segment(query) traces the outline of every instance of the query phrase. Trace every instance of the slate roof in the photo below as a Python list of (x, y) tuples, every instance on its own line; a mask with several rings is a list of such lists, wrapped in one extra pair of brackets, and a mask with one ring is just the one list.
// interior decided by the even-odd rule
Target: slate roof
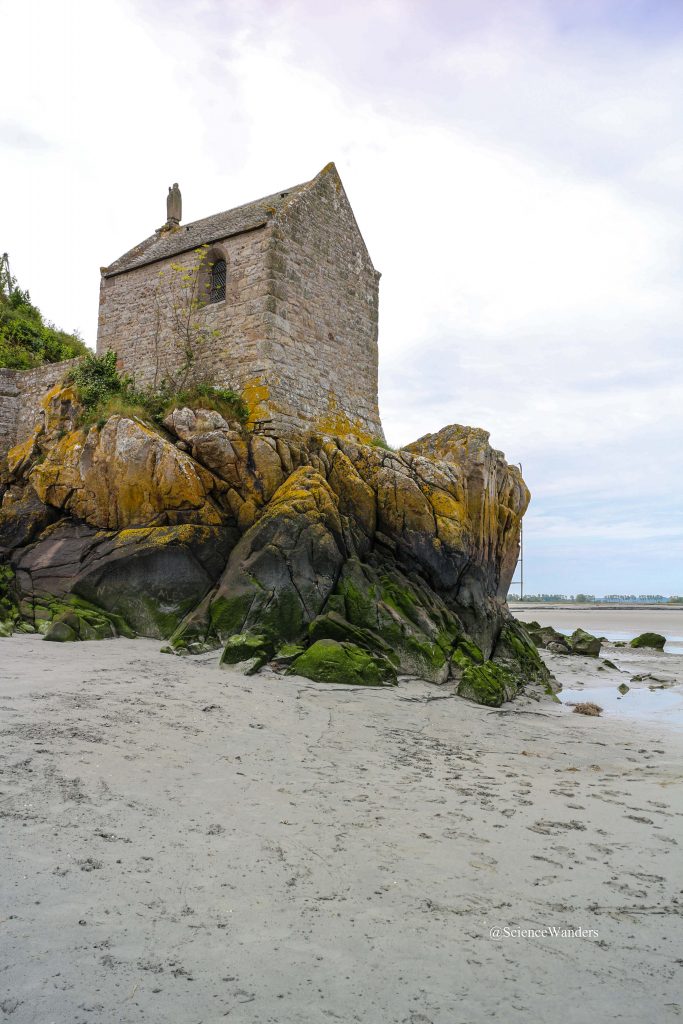
[(103, 276), (110, 277), (182, 253), (227, 237), (243, 233), (263, 225), (284, 205), (288, 198), (306, 188), (311, 182), (304, 183), (224, 212), (185, 225), (181, 224), (177, 229), (152, 235), (109, 265), (103, 272)]

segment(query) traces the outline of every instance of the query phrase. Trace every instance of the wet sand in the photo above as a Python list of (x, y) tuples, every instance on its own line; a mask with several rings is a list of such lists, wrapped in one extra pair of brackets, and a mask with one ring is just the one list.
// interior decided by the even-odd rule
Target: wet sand
[[(179, 659), (158, 654), (158, 642), (140, 640), (60, 645), (21, 635), (0, 641), (0, 705), (2, 716), (3, 971), (0, 1010), (11, 1024), (181, 1022), (437, 1024), (562, 1018), (572, 1024), (679, 1020), (683, 1009), (680, 991), (683, 732), (664, 724), (576, 716), (559, 704), (524, 700), (496, 711), (468, 704), (439, 688), (411, 681), (387, 691), (337, 688), (265, 674), (251, 679), (218, 670), (213, 659)], [(598, 935), (491, 938), (490, 929), (591, 929)]]

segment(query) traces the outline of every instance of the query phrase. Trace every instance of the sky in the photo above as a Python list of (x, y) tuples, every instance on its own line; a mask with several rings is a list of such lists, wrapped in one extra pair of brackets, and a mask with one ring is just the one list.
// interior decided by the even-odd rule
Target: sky
[(48, 319), (95, 344), (100, 270), (163, 223), (168, 184), (180, 182), (185, 223), (312, 178), (331, 159), (338, 167), (375, 265), (380, 271), (380, 407), (388, 441), (397, 446), (454, 422), (483, 427), (511, 462), (520, 462), (533, 499), (525, 520), (525, 591), (683, 594), (683, 3), (676, 0), (277, 0), (0, 0), (4, 81), (0, 95), (0, 250), (9, 252), (12, 271)]

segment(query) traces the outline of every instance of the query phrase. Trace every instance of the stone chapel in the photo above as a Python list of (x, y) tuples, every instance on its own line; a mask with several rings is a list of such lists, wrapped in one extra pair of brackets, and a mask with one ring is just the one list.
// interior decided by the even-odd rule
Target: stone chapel
[(252, 426), (290, 435), (312, 429), (332, 433), (351, 432), (364, 439), (384, 438), (378, 409), (378, 273), (374, 268), (335, 165), (330, 163), (310, 181), (192, 223), (182, 224), (181, 196), (177, 183), (168, 190), (166, 224), (101, 271), (98, 354), (114, 349), (121, 367), (141, 385), (158, 385), (183, 366), (190, 293), (195, 369), (205, 381), (242, 392), (250, 408)]

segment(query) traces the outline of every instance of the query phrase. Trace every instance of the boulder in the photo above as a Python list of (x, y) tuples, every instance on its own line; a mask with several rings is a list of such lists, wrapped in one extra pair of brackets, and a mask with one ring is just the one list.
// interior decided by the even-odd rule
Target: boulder
[(244, 633), (231, 636), (226, 643), (220, 662), (220, 667), (224, 668), (233, 667), (241, 663), (244, 667), (244, 674), (254, 674), (270, 660), (273, 654), (273, 645), (271, 640), (263, 634)]
[(569, 645), (572, 653), (585, 656), (598, 657), (601, 649), (601, 638), (596, 637), (579, 628), (574, 631), (569, 639)]
[(305, 652), (293, 661), (287, 671), (287, 675), (299, 675), (318, 682), (333, 683), (354, 686), (379, 686), (396, 685), (397, 679), (395, 671), (389, 662), (380, 656), (374, 655), (353, 643), (341, 642), (331, 639), (321, 639), (312, 644)]
[(511, 676), (502, 668), (492, 661), (480, 664), (468, 664), (463, 666), (457, 688), (457, 695), (486, 706), (499, 707), (504, 701), (513, 699), (517, 691), (517, 685)]
[(642, 648), (648, 648), (663, 651), (666, 641), (666, 637), (660, 634), (653, 632), (646, 632), (636, 637), (630, 641), (630, 646), (635, 649)]
[(79, 638), (77, 632), (68, 623), (58, 620), (50, 624), (44, 636), (44, 640), (58, 642), (76, 642)]

